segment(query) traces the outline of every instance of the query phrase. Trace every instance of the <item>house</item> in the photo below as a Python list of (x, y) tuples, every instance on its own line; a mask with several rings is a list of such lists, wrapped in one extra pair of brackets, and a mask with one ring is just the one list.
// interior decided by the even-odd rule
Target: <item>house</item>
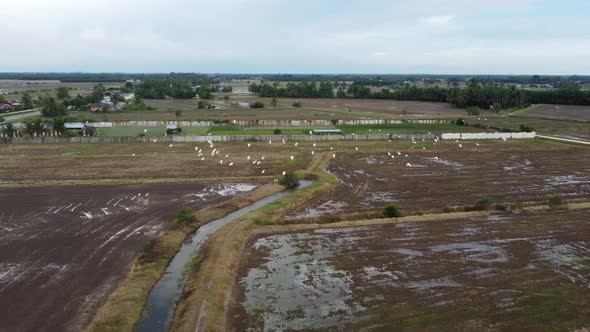
[(93, 104), (88, 104), (87, 107), (88, 111), (93, 112), (104, 111), (108, 111), (112, 108), (111, 107), (109, 104), (103, 103), (95, 103)]
[(315, 129), (309, 132), (313, 134), (342, 134), (342, 131), (339, 129)]
[(126, 94), (121, 94), (121, 96), (125, 102), (127, 102), (131, 101), (135, 98), (135, 94), (133, 93), (124, 93)]
[(87, 125), (83, 123), (79, 122), (75, 122), (77, 123), (65, 123), (64, 125), (64, 129), (68, 132), (76, 132), (79, 134), (83, 134), (85, 133), (87, 129)]
[(175, 135), (183, 131), (182, 130), (182, 129), (177, 126), (177, 124), (167, 124), (166, 129), (166, 135)]
[(0, 111), (4, 112), (15, 111), (19, 111), (23, 109), (23, 106), (19, 101), (15, 100), (9, 100), (1, 102), (0, 103)]

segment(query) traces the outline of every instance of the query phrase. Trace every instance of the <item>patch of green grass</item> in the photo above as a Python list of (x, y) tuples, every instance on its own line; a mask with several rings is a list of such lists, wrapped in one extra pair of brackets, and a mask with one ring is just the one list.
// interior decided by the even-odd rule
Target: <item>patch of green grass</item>
[[(210, 128), (208, 132), (214, 135), (274, 135), (274, 130), (277, 128), (269, 127), (267, 128), (253, 127), (227, 126), (216, 126)], [(298, 128), (296, 129), (281, 129), (281, 135), (304, 135), (309, 134), (309, 129)]]
[[(99, 128), (98, 130), (99, 136), (108, 137), (136, 137), (142, 134), (151, 137), (162, 137), (166, 135), (165, 128), (161, 127), (115, 127), (111, 128)], [(207, 135), (208, 127), (183, 127), (182, 131), (179, 135), (199, 136), (203, 136)]]
[(434, 133), (449, 132), (481, 132), (482, 129), (456, 125), (452, 124), (419, 124), (403, 123), (401, 124), (382, 124), (360, 125), (342, 125), (336, 126), (345, 134), (381, 134), (422, 133), (426, 133), (430, 132)]

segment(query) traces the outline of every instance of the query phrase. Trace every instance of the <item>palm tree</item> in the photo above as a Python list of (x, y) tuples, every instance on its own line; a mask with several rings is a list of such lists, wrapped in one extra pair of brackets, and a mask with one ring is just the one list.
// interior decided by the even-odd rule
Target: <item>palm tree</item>
[(35, 104), (32, 97), (31, 96), (28, 92), (24, 92), (21, 99), (21, 103), (23, 104), (23, 108), (26, 110), (35, 108)]
[(2, 131), (4, 134), (10, 137), (14, 137), (15, 136), (17, 131), (13, 124), (14, 123), (9, 122), (7, 123), (5, 123), (3, 128)]

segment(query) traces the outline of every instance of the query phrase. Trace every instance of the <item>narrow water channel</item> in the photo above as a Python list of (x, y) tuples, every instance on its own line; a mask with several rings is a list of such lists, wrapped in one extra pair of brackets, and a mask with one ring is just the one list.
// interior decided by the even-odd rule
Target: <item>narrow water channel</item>
[[(152, 290), (150, 294), (140, 322), (134, 331), (138, 332), (168, 331), (177, 302), (183, 290), (187, 280), (187, 276), (183, 272), (188, 263), (190, 264), (191, 259), (205, 243), (208, 238), (223, 226), (247, 214), (283, 197), (290, 193), (290, 191), (285, 191), (267, 197), (251, 205), (234, 212), (224, 217), (211, 222), (199, 228), (188, 240), (184, 242), (180, 249), (167, 268), (163, 276)], [(296, 190), (304, 188), (311, 185), (311, 181), (301, 180)]]

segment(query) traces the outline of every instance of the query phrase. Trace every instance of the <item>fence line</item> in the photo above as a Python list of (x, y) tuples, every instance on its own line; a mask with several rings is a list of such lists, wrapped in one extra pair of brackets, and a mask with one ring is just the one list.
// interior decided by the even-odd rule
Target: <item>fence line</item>
[(422, 134), (419, 133), (415, 134), (372, 134), (328, 135), (235, 135), (213, 136), (176, 136), (154, 137), (24, 137), (10, 138), (8, 137), (0, 138), (0, 144), (58, 144), (81, 143), (155, 143), (162, 142), (166, 143), (177, 142), (205, 142), (210, 141), (215, 142), (274, 141), (279, 141), (283, 140), (290, 141), (319, 141), (356, 140), (409, 140), (413, 139), (418, 140), (432, 140), (436, 138), (440, 138), (444, 140), (461, 139), (465, 140), (480, 139), (531, 139), (535, 137), (536, 133), (442, 133)]

